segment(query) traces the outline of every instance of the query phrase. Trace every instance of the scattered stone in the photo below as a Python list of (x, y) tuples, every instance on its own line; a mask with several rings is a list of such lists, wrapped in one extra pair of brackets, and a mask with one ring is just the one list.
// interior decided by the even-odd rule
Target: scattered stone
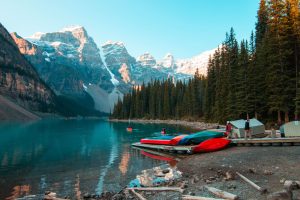
[(86, 192), (83, 196), (84, 199), (88, 199), (91, 198), (91, 194), (87, 193)]
[(228, 189), (236, 189), (236, 185), (232, 184), (230, 184), (226, 187), (228, 187)]
[(282, 190), (282, 191), (275, 192), (270, 194), (267, 196), (267, 200), (292, 200), (292, 192), (286, 190)]
[(253, 168), (249, 168), (248, 171), (250, 173), (255, 174), (256, 172), (257, 171)]
[(287, 179), (283, 178), (280, 180), (280, 183), (284, 183), (286, 180)]
[(196, 183), (200, 181), (199, 177), (196, 175), (194, 177), (194, 182)]
[(300, 188), (296, 181), (286, 180), (284, 183), (284, 189), (288, 190), (289, 191), (296, 190), (294, 189), (299, 189)]
[(115, 194), (112, 198), (112, 200), (122, 200), (126, 198), (122, 195), (120, 194)]
[(53, 192), (49, 192), (51, 193), (48, 193), (48, 196), (52, 197), (56, 197), (57, 194)]
[(154, 175), (157, 177), (165, 177), (165, 174), (161, 173), (158, 173)]
[(188, 183), (185, 181), (183, 181), (180, 186), (180, 188), (184, 189), (188, 187)]
[(227, 171), (225, 175), (225, 176), (224, 180), (228, 181), (229, 180), (234, 180), (234, 176), (231, 172)]
[(263, 174), (264, 172), (264, 175), (270, 175), (274, 174), (272, 171), (268, 170), (264, 170)]
[(204, 181), (208, 184), (212, 183), (212, 181), (211, 181), (207, 179), (207, 180)]

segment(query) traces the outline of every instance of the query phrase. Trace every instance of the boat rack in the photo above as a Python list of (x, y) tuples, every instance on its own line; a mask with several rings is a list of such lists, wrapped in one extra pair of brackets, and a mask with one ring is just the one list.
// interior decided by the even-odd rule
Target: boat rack
[[(245, 140), (244, 138), (240, 139), (232, 139), (230, 144), (235, 145), (240, 147), (243, 146), (294, 146), (300, 146), (300, 137), (290, 137), (288, 138), (257, 138), (249, 139)], [(196, 146), (197, 145), (179, 146), (158, 145), (146, 144), (142, 144), (139, 142), (135, 143), (133, 143), (132, 146), (135, 147), (160, 151), (172, 153), (183, 154), (193, 154), (193, 150)]]
[(146, 144), (142, 144), (139, 142), (131, 144), (133, 147), (137, 147), (141, 148), (150, 149), (154, 150), (167, 152), (171, 153), (186, 154), (191, 154), (193, 153), (193, 149), (197, 146), (195, 145), (181, 146), (177, 146), (159, 145)]

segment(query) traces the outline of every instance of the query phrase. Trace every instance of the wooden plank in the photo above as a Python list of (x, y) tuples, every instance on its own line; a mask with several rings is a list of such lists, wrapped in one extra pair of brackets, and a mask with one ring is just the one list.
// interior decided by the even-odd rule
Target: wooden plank
[(132, 146), (143, 148), (155, 149), (159, 150), (163, 150), (174, 151), (172, 150), (179, 151), (193, 151), (193, 150), (196, 146), (197, 145), (183, 146), (174, 146), (160, 145), (144, 144), (142, 144), (138, 142), (139, 143), (133, 143)]
[(238, 198), (238, 196), (234, 194), (221, 190), (218, 189), (213, 187), (205, 186), (205, 189), (206, 187), (208, 191), (212, 193), (218, 197), (225, 198), (223, 199), (237, 200)]
[(215, 198), (205, 197), (198, 196), (184, 195), (182, 197), (183, 200), (225, 200), (223, 199), (217, 198), (219, 199)]
[(140, 188), (126, 188), (129, 190), (133, 189), (137, 191), (174, 191), (182, 193), (184, 192), (184, 189), (183, 189), (179, 187), (144, 187), (144, 188), (142, 187)]

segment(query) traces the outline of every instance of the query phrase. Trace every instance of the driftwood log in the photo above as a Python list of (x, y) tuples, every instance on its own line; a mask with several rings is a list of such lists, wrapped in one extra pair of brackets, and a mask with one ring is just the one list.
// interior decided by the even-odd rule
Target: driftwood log
[(238, 198), (238, 196), (234, 194), (221, 190), (218, 189), (213, 187), (205, 186), (205, 189), (206, 187), (208, 191), (212, 193), (218, 197), (231, 200), (237, 200)]
[(129, 191), (131, 191), (138, 199), (143, 200), (148, 200), (145, 198), (140, 194), (134, 191), (136, 190), (132, 189), (129, 189)]
[(198, 196), (184, 195), (182, 197), (183, 200), (223, 200), (225, 199), (214, 198), (204, 197)]
[(257, 190), (261, 192), (262, 193), (268, 192), (267, 191), (267, 189), (265, 188), (263, 188), (259, 186), (244, 176), (238, 172), (235, 173), (246, 182), (256, 189)]
[(144, 188), (126, 188), (129, 190), (133, 189), (137, 191), (176, 191), (182, 193), (184, 192), (184, 189), (182, 189), (179, 187), (146, 187)]

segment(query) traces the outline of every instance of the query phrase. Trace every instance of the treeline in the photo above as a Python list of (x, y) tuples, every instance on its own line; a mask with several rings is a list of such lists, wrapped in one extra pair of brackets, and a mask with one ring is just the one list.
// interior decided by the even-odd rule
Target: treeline
[(196, 76), (187, 83), (178, 82), (174, 85), (170, 80), (163, 82), (154, 81), (146, 86), (142, 86), (140, 90), (133, 90), (131, 94), (126, 95), (123, 101), (118, 102), (113, 113), (113, 117), (120, 118), (138, 118), (146, 116), (150, 118), (180, 118), (184, 117), (199, 118), (204, 116), (206, 121), (210, 121), (223, 123), (228, 120), (250, 117), (255, 117), (264, 121), (276, 121), (281, 124), (283, 120), (297, 119), (300, 112), (300, 84), (299, 71), (300, 49), (300, 27), (299, 0), (261, 0), (257, 16), (257, 22), (249, 40), (237, 41), (233, 28), (227, 33), (224, 41), (209, 59), (207, 77)]
[(223, 122), (227, 119), (233, 119), (244, 117), (248, 114), (251, 116), (268, 121), (276, 121), (281, 124), (283, 119), (288, 122), (290, 118), (297, 118), (300, 110), (299, 69), (299, 51), (300, 31), (299, 0), (261, 0), (258, 14), (255, 33), (252, 34), (249, 42), (244, 40), (239, 43), (237, 41), (233, 29), (227, 34), (224, 42), (211, 58), (209, 62), (207, 78), (206, 105), (206, 118), (210, 120)]
[(193, 79), (186, 82), (178, 81), (175, 83), (170, 79), (163, 81), (156, 80), (152, 81), (146, 85), (142, 84), (140, 88), (135, 88), (128, 94), (124, 96), (123, 100), (119, 99), (115, 106), (111, 117), (125, 119), (132, 118), (163, 119), (174, 119), (191, 118), (196, 119), (201, 118), (204, 114), (204, 102), (205, 80), (204, 76), (199, 75), (198, 69)]

